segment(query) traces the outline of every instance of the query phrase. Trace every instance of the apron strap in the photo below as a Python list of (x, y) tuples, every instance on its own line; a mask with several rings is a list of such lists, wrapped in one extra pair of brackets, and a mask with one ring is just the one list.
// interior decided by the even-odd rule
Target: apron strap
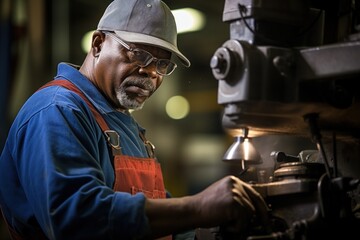
[(145, 135), (140, 130), (140, 133), (139, 134), (144, 143), (148, 154), (150, 158), (155, 158), (155, 147), (150, 141), (146, 139)]
[[(97, 122), (104, 133), (108, 142), (112, 149), (113, 155), (121, 155), (120, 137), (116, 131), (110, 130), (106, 122), (95, 106), (94, 106), (80, 89), (76, 85), (69, 81), (64, 79), (58, 80), (53, 80), (42, 86), (39, 90), (46, 87), (51, 86), (61, 86), (66, 88), (78, 94), (86, 103), (89, 107)], [(148, 140), (146, 138), (143, 132), (139, 131), (139, 135), (144, 143), (149, 157), (155, 158), (155, 146)]]
[(113, 130), (110, 130), (105, 120), (99, 112), (95, 107), (89, 100), (85, 95), (76, 85), (71, 82), (67, 80), (53, 80), (42, 86), (39, 90), (49, 86), (61, 86), (76, 93), (77, 94), (84, 100), (90, 109), (97, 122), (104, 133), (106, 137), (107, 141), (111, 147), (114, 156), (117, 155), (121, 154), (120, 139), (120, 138), (117, 132)]
[(79, 88), (68, 80), (53, 80), (42, 86), (39, 90), (45, 88), (49, 86), (61, 86), (78, 94), (86, 103), (89, 107), (95, 118), (98, 123), (103, 131), (109, 130), (109, 128), (107, 124), (104, 119), (98, 111)]

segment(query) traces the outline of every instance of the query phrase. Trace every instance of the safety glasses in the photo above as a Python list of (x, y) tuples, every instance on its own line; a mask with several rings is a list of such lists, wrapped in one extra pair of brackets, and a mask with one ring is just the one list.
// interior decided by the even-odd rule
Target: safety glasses
[(156, 58), (150, 53), (142, 49), (136, 48), (132, 48), (115, 34), (111, 32), (103, 32), (107, 35), (111, 37), (117, 42), (127, 49), (131, 54), (129, 54), (129, 60), (134, 63), (141, 67), (147, 67), (150, 63), (155, 62), (156, 66), (156, 71), (159, 75), (166, 76), (170, 75), (175, 69), (177, 65), (168, 59), (160, 59)]

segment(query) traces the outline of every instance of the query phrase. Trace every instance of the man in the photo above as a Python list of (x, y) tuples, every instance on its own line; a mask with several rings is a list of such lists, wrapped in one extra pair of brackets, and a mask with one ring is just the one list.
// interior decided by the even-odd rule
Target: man
[(151, 143), (145, 139), (145, 130), (138, 125), (127, 110), (142, 108), (143, 104), (159, 87), (164, 77), (172, 73), (179, 62), (189, 68), (190, 62), (177, 48), (177, 37), (175, 21), (168, 7), (160, 0), (115, 0), (107, 8), (92, 38), (91, 49), (80, 67), (61, 63), (54, 81), (40, 89), (30, 97), (19, 112), (9, 132), (8, 138), (0, 159), (0, 202), (2, 212), (14, 239), (152, 239), (161, 237), (182, 236), (175, 234), (200, 227), (236, 226), (236, 231), (243, 230), (252, 218), (257, 215), (262, 220), (266, 218), (266, 206), (262, 198), (250, 186), (233, 176), (224, 177), (196, 195), (172, 199), (165, 191), (160, 166), (156, 160)]

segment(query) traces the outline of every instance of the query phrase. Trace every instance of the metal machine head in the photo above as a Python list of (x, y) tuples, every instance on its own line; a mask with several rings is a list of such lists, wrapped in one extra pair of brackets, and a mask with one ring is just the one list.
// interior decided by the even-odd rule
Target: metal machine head
[(249, 129), (249, 137), (274, 133), (304, 135), (308, 135), (308, 125), (303, 118), (309, 114), (318, 113), (318, 123), (324, 134), (336, 131), (340, 137), (360, 138), (360, 35), (353, 26), (357, 23), (350, 22), (356, 12), (349, 5), (351, 1), (337, 1), (338, 5), (331, 4), (324, 0), (320, 3), (300, 0), (285, 1), (281, 0), (256, 1), (251, 0), (226, 0), (223, 15), (223, 21), (230, 24), (230, 39), (217, 49), (212, 58), (210, 64), (214, 77), (219, 81), (218, 92), (218, 103), (224, 106), (223, 121), (223, 127), (235, 136), (240, 135), (244, 128)]
[[(214, 76), (218, 81), (218, 103), (223, 106), (222, 126), (235, 140), (222, 159), (227, 162), (233, 161), (241, 163), (241, 174), (252, 167), (255, 178), (249, 179), (246, 175), (239, 175), (243, 180), (248, 181), (265, 199), (271, 209), (272, 223), (272, 232), (267, 232), (255, 225), (249, 232), (238, 236), (223, 234), (223, 239), (301, 239), (305, 240), (322, 239), (351, 239), (359, 235), (360, 215), (360, 1), (334, 0), (329, 1), (315, 0), (225, 0), (223, 15), (223, 21), (229, 23), (230, 39), (215, 51), (210, 64)], [(314, 149), (307, 149), (302, 142), (293, 141), (295, 147), (305, 147), (298, 155), (285, 154), (291, 147), (291, 137), (305, 137), (314, 144)], [(263, 139), (268, 136), (275, 137), (269, 141), (258, 140), (257, 149), (250, 155), (245, 152), (245, 139)], [(263, 168), (268, 162), (272, 163), (271, 172)], [(265, 151), (268, 146), (277, 147), (275, 151)], [(291, 136), (281, 142), (279, 136)]]

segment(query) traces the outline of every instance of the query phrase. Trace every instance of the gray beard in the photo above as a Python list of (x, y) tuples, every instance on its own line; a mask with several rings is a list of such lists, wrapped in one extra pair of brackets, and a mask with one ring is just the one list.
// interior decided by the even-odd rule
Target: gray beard
[(138, 102), (134, 99), (129, 98), (129, 97), (126, 92), (125, 92), (123, 88), (120, 88), (116, 90), (116, 95), (119, 102), (121, 106), (129, 110), (141, 110), (143, 107), (145, 102), (141, 103)]

